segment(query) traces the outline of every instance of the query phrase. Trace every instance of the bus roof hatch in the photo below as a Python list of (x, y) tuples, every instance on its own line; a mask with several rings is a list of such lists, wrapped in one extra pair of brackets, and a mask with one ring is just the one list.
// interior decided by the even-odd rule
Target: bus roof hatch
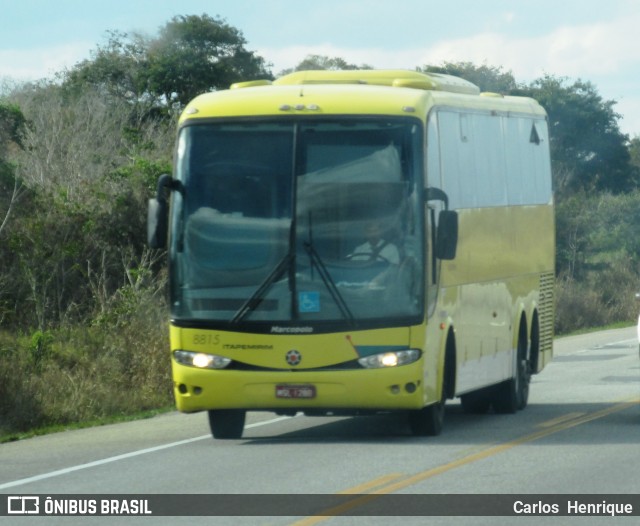
[(463, 79), (454, 76), (436, 73), (424, 73), (407, 70), (343, 70), (337, 71), (317, 70), (295, 72), (276, 79), (272, 84), (277, 85), (331, 84), (364, 84), (451, 92), (474, 95), (480, 95), (480, 89), (475, 85)]

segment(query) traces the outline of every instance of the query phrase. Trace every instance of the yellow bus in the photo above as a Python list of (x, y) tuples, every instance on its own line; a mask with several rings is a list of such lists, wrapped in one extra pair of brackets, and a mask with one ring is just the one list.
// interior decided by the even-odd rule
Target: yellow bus
[(179, 122), (173, 175), (159, 178), (157, 196), (149, 201), (148, 236), (151, 247), (167, 247), (170, 273), (171, 361), (176, 406), (181, 412), (207, 411), (214, 438), (241, 438), (247, 411), (269, 411), (285, 415), (354, 415), (396, 411), (407, 413), (407, 430), (418, 436), (441, 433), (446, 400), (459, 397), (465, 411), (511, 413), (526, 406), (531, 375), (540, 372), (552, 356), (554, 301), (554, 218), (546, 112), (532, 99), (481, 93), (475, 85), (451, 76), (398, 70), (299, 71), (275, 80), (238, 83), (229, 89), (197, 96), (185, 109)]

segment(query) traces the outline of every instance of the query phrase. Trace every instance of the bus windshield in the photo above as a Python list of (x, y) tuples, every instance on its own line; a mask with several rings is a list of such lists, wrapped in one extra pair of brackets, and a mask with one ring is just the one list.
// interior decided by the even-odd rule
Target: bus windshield
[(319, 120), (205, 122), (186, 126), (180, 132), (176, 160), (176, 178), (182, 183), (172, 202), (171, 298), (172, 318), (178, 323), (281, 325), (303, 325), (317, 331), (322, 326), (340, 327), (408, 324), (422, 315), (423, 291), (422, 131), (419, 123), (409, 118), (341, 118)]

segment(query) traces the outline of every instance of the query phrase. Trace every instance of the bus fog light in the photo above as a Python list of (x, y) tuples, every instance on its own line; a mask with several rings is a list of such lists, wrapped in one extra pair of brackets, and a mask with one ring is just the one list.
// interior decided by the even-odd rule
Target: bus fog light
[(391, 352), (387, 352), (361, 358), (358, 361), (361, 366), (368, 369), (377, 368), (385, 368), (406, 365), (416, 361), (421, 357), (421, 352), (416, 349), (409, 349), (405, 350)]
[(192, 352), (192, 351), (177, 350), (173, 353), (175, 361), (183, 365), (200, 368), (217, 369), (222, 369), (227, 367), (232, 361), (231, 359), (221, 356), (210, 354)]

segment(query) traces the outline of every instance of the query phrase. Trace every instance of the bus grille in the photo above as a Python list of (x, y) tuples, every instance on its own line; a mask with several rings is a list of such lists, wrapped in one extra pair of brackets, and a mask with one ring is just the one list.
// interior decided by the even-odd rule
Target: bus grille
[(554, 322), (554, 308), (555, 280), (554, 273), (545, 273), (540, 275), (539, 296), (540, 339), (540, 352), (551, 351), (553, 344)]

